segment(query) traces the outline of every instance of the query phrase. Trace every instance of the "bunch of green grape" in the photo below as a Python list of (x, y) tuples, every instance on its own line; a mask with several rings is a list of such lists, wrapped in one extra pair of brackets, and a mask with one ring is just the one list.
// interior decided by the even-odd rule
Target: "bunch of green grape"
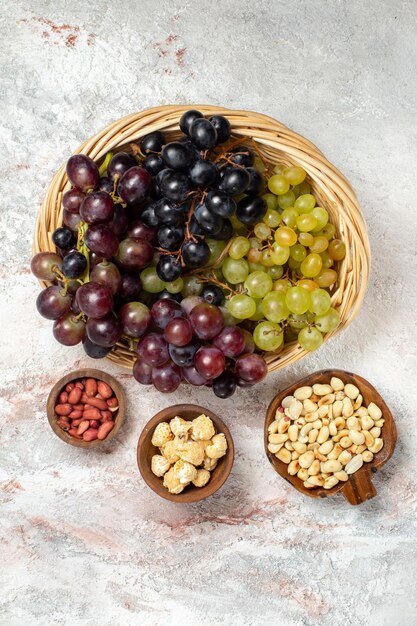
[(329, 290), (337, 280), (337, 272), (333, 266), (345, 257), (346, 249), (344, 242), (335, 237), (336, 229), (329, 221), (328, 210), (316, 205), (316, 199), (306, 181), (306, 172), (299, 166), (286, 167), (278, 163), (268, 181), (268, 192), (263, 195), (268, 208), (263, 220), (253, 227), (253, 231), (249, 232), (235, 219), (231, 219), (237, 236), (231, 242), (228, 253), (221, 266), (222, 277), (238, 292), (228, 300), (227, 307), (232, 316), (240, 321), (247, 320), (258, 322), (253, 332), (254, 341), (258, 348), (265, 351), (276, 351), (283, 348), (284, 342), (297, 340), (303, 348), (310, 351), (317, 349), (323, 341), (323, 334), (334, 330), (339, 324), (339, 314), (332, 306)]

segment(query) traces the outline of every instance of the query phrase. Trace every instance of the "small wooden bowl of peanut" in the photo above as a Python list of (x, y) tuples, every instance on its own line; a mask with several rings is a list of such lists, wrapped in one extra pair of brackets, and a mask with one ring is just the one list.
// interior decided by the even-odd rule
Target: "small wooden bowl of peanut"
[(200, 501), (215, 493), (227, 479), (234, 463), (234, 445), (229, 429), (216, 414), (200, 406), (188, 404), (181, 404), (168, 407), (156, 414), (145, 426), (138, 441), (137, 454), (138, 467), (144, 480), (151, 489), (160, 496), (173, 502), (188, 503)]
[(323, 370), (299, 381), (279, 393), (268, 407), (264, 431), (264, 443), (267, 456), (276, 471), (299, 491), (311, 497), (328, 497), (341, 491), (350, 504), (356, 505), (374, 497), (377, 493), (370, 477), (387, 462), (393, 454), (397, 437), (396, 427), (390, 410), (380, 395), (370, 383), (360, 376), (340, 370)]

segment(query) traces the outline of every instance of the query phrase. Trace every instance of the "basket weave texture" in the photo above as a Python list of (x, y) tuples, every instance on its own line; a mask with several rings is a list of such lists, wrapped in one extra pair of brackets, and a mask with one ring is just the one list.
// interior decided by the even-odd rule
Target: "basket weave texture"
[[(338, 280), (332, 292), (332, 306), (339, 310), (341, 321), (337, 329), (325, 336), (326, 340), (342, 330), (352, 321), (358, 312), (365, 294), (370, 268), (370, 248), (365, 221), (354, 192), (348, 181), (325, 157), (315, 145), (272, 118), (255, 112), (240, 110), (231, 110), (215, 106), (199, 105), (168, 105), (153, 108), (127, 116), (113, 123), (82, 144), (75, 153), (84, 153), (99, 163), (108, 151), (119, 151), (149, 132), (161, 130), (172, 140), (180, 134), (178, 123), (183, 112), (192, 108), (200, 110), (204, 115), (224, 114), (231, 123), (233, 136), (252, 138), (269, 163), (298, 164), (305, 169), (318, 204), (326, 208), (340, 238), (345, 242), (347, 251), (345, 259), (338, 264)], [(63, 223), (62, 194), (70, 188), (64, 164), (55, 175), (51, 182), (37, 218), (33, 248), (34, 253), (42, 251), (56, 251), (50, 235)], [(296, 342), (285, 346), (279, 354), (265, 354), (270, 372), (292, 364), (308, 354)], [(121, 341), (107, 357), (122, 366), (131, 368), (137, 356)], [(46, 282), (41, 282), (43, 287), (47, 286)]]

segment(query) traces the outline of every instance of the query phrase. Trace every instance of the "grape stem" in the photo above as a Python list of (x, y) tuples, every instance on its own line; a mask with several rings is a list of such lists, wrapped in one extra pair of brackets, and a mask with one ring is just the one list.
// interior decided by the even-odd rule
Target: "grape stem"
[(89, 251), (87, 246), (84, 241), (84, 236), (88, 228), (88, 224), (84, 221), (80, 221), (78, 228), (77, 246), (77, 250), (86, 258), (87, 263), (86, 270), (78, 281), (82, 284), (89, 282), (90, 265), (89, 256)]
[(221, 288), (230, 291), (229, 298), (233, 295), (237, 295), (246, 292), (246, 290), (241, 290), (237, 291), (233, 289), (226, 283), (221, 282), (214, 273), (213, 273), (206, 276), (197, 274), (195, 274), (198, 282), (202, 284), (207, 283), (215, 284)]

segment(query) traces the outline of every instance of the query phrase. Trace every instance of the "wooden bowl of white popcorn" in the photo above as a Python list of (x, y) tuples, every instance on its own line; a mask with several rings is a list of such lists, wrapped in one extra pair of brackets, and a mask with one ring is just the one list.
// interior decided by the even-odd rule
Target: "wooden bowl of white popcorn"
[[(139, 438), (137, 450), (137, 460), (140, 473), (149, 487), (160, 496), (173, 502), (182, 503), (193, 503), (211, 496), (222, 486), (229, 476), (234, 460), (234, 444), (229, 430), (220, 418), (208, 409), (193, 404), (178, 404), (166, 408), (159, 412), (146, 424)], [(186, 452), (180, 457), (175, 446), (179, 439), (183, 439)], [(203, 456), (200, 460), (197, 442), (204, 442)], [(177, 462), (183, 465), (178, 471), (181, 481), (173, 474)], [(207, 455), (207, 445), (211, 445), (210, 456)], [(194, 429), (190, 431), (191, 421), (195, 424)], [(165, 449), (164, 456), (160, 453)], [(174, 428), (175, 434), (170, 430)], [(192, 475), (186, 475), (191, 471)]]
[(269, 405), (265, 422), (264, 441), (267, 456), (276, 471), (302, 493), (311, 497), (326, 497), (341, 492), (351, 505), (356, 505), (374, 497), (377, 493), (370, 477), (389, 460), (393, 453), (397, 437), (396, 427), (391, 412), (381, 396), (371, 384), (360, 376), (340, 370), (323, 370), (298, 381), (278, 394)]

